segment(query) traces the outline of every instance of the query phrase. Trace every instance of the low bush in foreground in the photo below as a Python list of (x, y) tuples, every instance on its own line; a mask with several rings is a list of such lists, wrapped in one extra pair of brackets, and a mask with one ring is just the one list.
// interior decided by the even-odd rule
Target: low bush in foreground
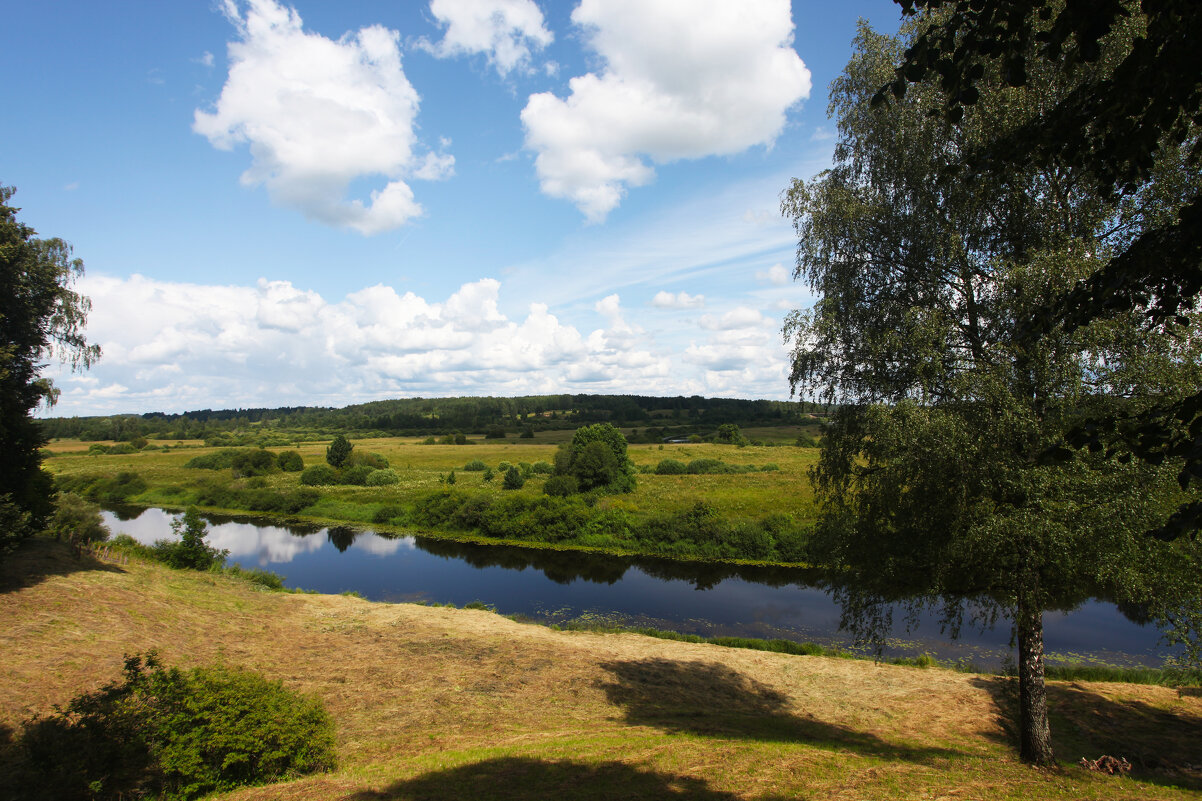
[(71, 799), (122, 799), (155, 795), (175, 799), (189, 799), (246, 785), (263, 784), (335, 767), (333, 722), (319, 701), (296, 693), (253, 672), (221, 665), (184, 670), (161, 667), (153, 651), (144, 656), (126, 657), (123, 680), (74, 698), (65, 710), (26, 722), (0, 769), (3, 797)]

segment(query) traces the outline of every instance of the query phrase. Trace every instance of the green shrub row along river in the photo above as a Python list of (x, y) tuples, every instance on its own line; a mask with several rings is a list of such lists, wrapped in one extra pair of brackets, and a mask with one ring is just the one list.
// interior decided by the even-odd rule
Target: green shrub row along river
[(100, 503), (181, 508), (192, 504), (211, 512), (247, 513), (369, 527), (383, 533), (415, 530), (442, 536), (686, 558), (802, 563), (815, 512), (807, 474), (819, 451), (794, 445), (799, 433), (796, 426), (758, 432), (770, 444), (741, 446), (710, 443), (631, 445), (626, 449), (633, 487), (624, 493), (590, 485), (587, 477), (556, 475), (556, 459), (574, 432), (540, 432), (539, 437), (447, 445), (411, 438), (378, 438), (356, 441), (337, 469), (326, 461), (330, 443), (301, 442), (290, 448), (217, 448), (193, 442), (157, 442), (141, 450), (59, 439), (48, 446), (46, 465), (62, 490), (75, 492)]

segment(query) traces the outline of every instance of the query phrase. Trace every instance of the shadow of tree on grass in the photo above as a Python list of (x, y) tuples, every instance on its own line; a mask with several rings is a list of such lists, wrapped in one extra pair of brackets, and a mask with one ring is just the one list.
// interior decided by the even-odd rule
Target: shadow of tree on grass
[[(1095, 759), (1104, 754), (1127, 759), (1133, 765), (1132, 776), (1153, 783), (1202, 791), (1202, 717), (1185, 712), (1174, 713), (1139, 700), (1115, 700), (1103, 696), (1081, 683), (1052, 682), (1047, 685), (1053, 752), (1061, 763), (1077, 763), (1082, 758)], [(972, 683), (990, 693), (1004, 728), (998, 739), (1018, 750), (1018, 706), (1017, 681), (1008, 677), (975, 677)]]
[(648, 725), (669, 731), (777, 742), (803, 742), (808, 745), (835, 750), (849, 750), (884, 758), (922, 761), (957, 755), (953, 750), (892, 744), (872, 735), (796, 712), (785, 695), (722, 664), (701, 662), (683, 662), (661, 659), (604, 662), (600, 666), (613, 674), (616, 681), (600, 684), (610, 702), (625, 709), (627, 722), (637, 725)]
[(380, 791), (366, 790), (344, 797), (343, 801), (459, 801), (465, 799), (488, 799), (492, 801), (543, 801), (547, 799), (630, 801), (637, 799), (677, 799), (681, 801), (732, 801), (741, 797), (713, 789), (702, 779), (656, 772), (619, 762), (588, 764), (565, 761), (546, 761), (529, 758), (513, 757), (494, 759), (425, 774), (410, 780), (398, 782)]
[(5, 555), (0, 564), (0, 595), (37, 585), (52, 577), (70, 575), (77, 572), (98, 570), (119, 573), (125, 572), (122, 568), (98, 559), (87, 553), (75, 558), (69, 544), (44, 537), (34, 537), (24, 541), (13, 551)]

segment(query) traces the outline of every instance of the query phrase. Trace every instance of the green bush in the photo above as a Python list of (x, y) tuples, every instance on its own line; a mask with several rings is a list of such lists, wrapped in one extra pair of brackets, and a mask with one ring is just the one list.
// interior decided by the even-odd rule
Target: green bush
[(490, 482), (494, 479), (494, 472), (491, 468), (487, 468), (484, 472), (482, 476), (483, 481)]
[(661, 460), (655, 468), (655, 473), (659, 475), (675, 475), (684, 474), (687, 472), (685, 464), (678, 460), (669, 458)]
[(113, 476), (96, 479), (83, 493), (87, 497), (102, 504), (121, 503), (145, 491), (148, 485), (136, 472), (122, 471)]
[(510, 466), (505, 473), (503, 485), (503, 489), (508, 490), (517, 490), (523, 488), (525, 481), (517, 467)]
[(277, 463), (279, 468), (285, 472), (301, 472), (304, 468), (303, 459), (297, 451), (291, 450), (287, 450), (279, 453), (277, 457)]
[(570, 475), (553, 475), (546, 480), (543, 489), (545, 494), (554, 497), (565, 497), (575, 494), (580, 491), (576, 478)]
[(537, 461), (531, 466), (532, 473), (542, 475), (550, 475), (553, 471), (553, 466), (551, 463), (544, 461)]
[(404, 514), (404, 510), (398, 506), (390, 504), (386, 504), (379, 507), (372, 515), (372, 522), (381, 525), (390, 523), (396, 518)]
[(488, 469), (488, 465), (483, 460), (475, 459), (469, 462), (462, 468), (466, 472), (482, 472)]
[(99, 506), (74, 493), (66, 492), (58, 494), (55, 504), (55, 510), (46, 529), (55, 536), (56, 540), (63, 539), (73, 543), (81, 543), (107, 540), (110, 532), (104, 524)]
[(295, 693), (257, 673), (221, 665), (186, 670), (162, 667), (153, 653), (125, 658), (124, 679), (73, 699), (65, 712), (27, 722), (12, 750), (6, 780), (12, 787), (6, 796), (65, 799), (118, 799), (154, 795), (186, 800), (243, 786), (277, 781), (335, 767), (333, 722), (318, 701)]
[(232, 455), (231, 466), (234, 477), (262, 476), (276, 471), (278, 467), (276, 455), (269, 451), (262, 449), (240, 449)]
[(364, 486), (367, 478), (374, 470), (371, 466), (361, 464), (341, 471), (338, 477), (338, 483), (347, 485)]
[(343, 464), (344, 468), (360, 466), (364, 465), (374, 469), (386, 469), (390, 467), (388, 459), (378, 453), (362, 451), (353, 451)]
[(366, 486), (376, 486), (395, 485), (399, 483), (399, 476), (395, 471), (389, 468), (373, 470), (367, 475), (364, 482)]
[(333, 468), (341, 468), (350, 456), (354, 447), (344, 435), (338, 434), (327, 448), (326, 453), (326, 462)]
[(204, 541), (207, 534), (207, 526), (195, 507), (188, 507), (182, 519), (174, 519), (171, 524), (172, 531), (179, 537), (179, 541), (163, 540), (157, 541), (154, 546), (158, 558), (173, 568), (180, 569), (206, 570), (223, 565), (228, 552), (211, 547)]
[(311, 486), (331, 485), (338, 483), (338, 476), (334, 469), (327, 465), (323, 464), (317, 464), (304, 469), (299, 478), (299, 482), (304, 485)]

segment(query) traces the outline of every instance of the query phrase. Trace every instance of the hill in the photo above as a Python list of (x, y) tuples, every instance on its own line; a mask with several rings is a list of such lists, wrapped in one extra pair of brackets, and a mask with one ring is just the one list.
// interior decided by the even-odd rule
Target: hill
[[(554, 631), (481, 611), (367, 602), (353, 597), (271, 593), (229, 576), (172, 571), (156, 563), (77, 561), (58, 542), (29, 540), (0, 567), (0, 612), (6, 640), (0, 666), (0, 726), (10, 727), (117, 677), (124, 654), (157, 648), (168, 664), (193, 665), (220, 660), (254, 669), (322, 699), (337, 723), (340, 766), (336, 772), (226, 796), (239, 799), (688, 798), (1186, 799), (1199, 797), (1202, 786), (1197, 744), (1202, 741), (1202, 698), (1194, 691), (1119, 684), (1050, 682), (1060, 769), (1038, 770), (1020, 764), (1011, 741), (1011, 686), (1002, 678), (813, 656), (792, 656), (620, 635)], [(1099, 775), (1072, 763), (1106, 753), (1125, 756), (1137, 765), (1133, 779)]]

